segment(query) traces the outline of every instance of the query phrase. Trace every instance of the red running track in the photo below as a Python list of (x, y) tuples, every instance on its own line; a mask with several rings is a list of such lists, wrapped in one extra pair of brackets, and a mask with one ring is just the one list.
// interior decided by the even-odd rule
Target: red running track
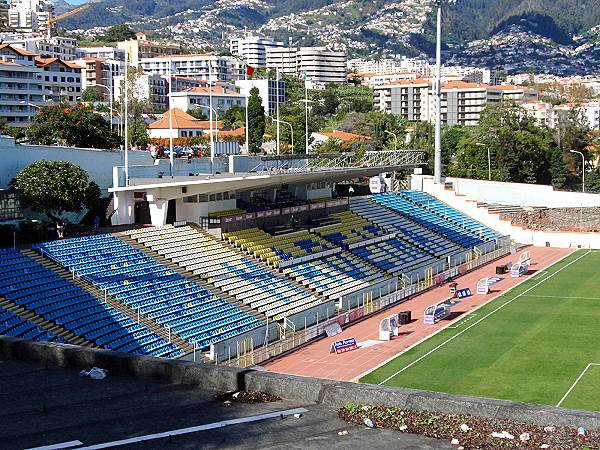
[[(501, 295), (513, 287), (529, 278), (534, 272), (543, 270), (575, 250), (541, 247), (530, 247), (525, 250), (531, 252), (532, 264), (529, 275), (519, 278), (510, 278), (509, 274), (502, 275), (503, 280), (493, 285), (490, 294), (484, 296), (478, 295), (464, 299), (453, 309), (452, 319), (441, 321), (434, 325), (423, 324), (423, 312), (428, 306), (449, 297), (449, 288), (447, 284), (424, 293), (347, 328), (335, 337), (321, 339), (301, 349), (265, 365), (266, 369), (274, 372), (344, 381), (354, 381), (360, 376), (375, 368), (435, 333), (459, 320), (466, 314), (472, 312), (490, 300)], [(328, 353), (334, 341), (355, 336), (358, 343), (370, 340), (378, 340), (378, 329), (380, 320), (390, 314), (407, 310), (412, 311), (412, 323), (400, 327), (400, 336), (390, 341), (382, 342), (372, 346), (337, 355)], [(456, 279), (459, 288), (470, 288), (474, 293), (477, 281), (485, 277), (495, 276), (496, 265), (517, 261), (517, 255), (510, 255)]]

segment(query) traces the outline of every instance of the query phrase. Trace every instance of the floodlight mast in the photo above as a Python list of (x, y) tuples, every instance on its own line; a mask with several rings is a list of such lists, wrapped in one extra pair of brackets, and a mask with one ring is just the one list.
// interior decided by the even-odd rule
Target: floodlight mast
[(442, 36), (441, 32), (442, 26), (442, 6), (456, 3), (456, 0), (435, 0), (434, 3), (437, 9), (437, 22), (436, 45), (436, 74), (434, 88), (435, 112), (435, 141), (434, 164), (434, 180), (437, 184), (442, 182), (442, 167), (441, 144), (441, 44)]

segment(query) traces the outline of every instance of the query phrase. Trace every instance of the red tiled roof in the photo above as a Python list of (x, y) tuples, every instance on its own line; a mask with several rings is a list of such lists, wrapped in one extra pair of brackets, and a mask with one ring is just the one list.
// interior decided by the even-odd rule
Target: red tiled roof
[[(242, 95), (238, 92), (233, 90), (227, 89), (222, 86), (212, 86), (212, 95), (218, 94), (223, 95), (223, 94), (228, 95)], [(204, 94), (209, 94), (211, 87), (198, 86), (187, 89), (181, 92), (186, 92)]]
[(62, 64), (67, 67), (69, 67), (75, 69), (82, 69), (82, 67), (75, 64), (69, 61), (67, 61), (57, 58), (35, 58), (35, 62), (37, 67), (42, 67), (46, 66), (55, 62), (58, 62)]
[(0, 44), (0, 50), (7, 48), (11, 49), (17, 53), (23, 56), (38, 56), (38, 54), (15, 46), (13, 46), (9, 44)]
[[(194, 117), (178, 108), (171, 108), (172, 118), (172, 129), (195, 129), (210, 130), (210, 121), (204, 121), (194, 118)], [(169, 129), (171, 120), (169, 111), (164, 113), (162, 118), (153, 123), (148, 126), (149, 129)], [(220, 129), (222, 125), (220, 121), (213, 121), (213, 126)]]
[(339, 140), (342, 142), (351, 142), (363, 140), (371, 140), (372, 138), (368, 136), (361, 135), (347, 132), (333, 131), (335, 132), (315, 132), (314, 134), (325, 136), (329, 138), (334, 138)]

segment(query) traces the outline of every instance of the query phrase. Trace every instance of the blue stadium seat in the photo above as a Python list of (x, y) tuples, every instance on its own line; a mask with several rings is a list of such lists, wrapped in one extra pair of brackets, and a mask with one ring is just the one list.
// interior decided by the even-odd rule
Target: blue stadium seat
[[(4, 270), (0, 277), (0, 295), (45, 319), (60, 325), (65, 329), (84, 337), (102, 347), (116, 350), (167, 357), (177, 357), (183, 354), (182, 350), (146, 329), (151, 342), (160, 345), (150, 348), (145, 341), (136, 338), (133, 333), (142, 328), (126, 316), (101, 301), (18, 251), (4, 248), (0, 253), (0, 261)], [(119, 331), (123, 336), (120, 340), (112, 339), (110, 333)], [(11, 333), (22, 330), (10, 329)], [(93, 330), (97, 330), (96, 334), (89, 334)], [(35, 335), (32, 330), (27, 336)]]
[(48, 255), (61, 264), (106, 290), (118, 300), (148, 316), (164, 327), (173, 331), (192, 343), (196, 342), (198, 349), (204, 349), (213, 344), (262, 325), (261, 321), (222, 299), (191, 280), (185, 278), (137, 249), (109, 234), (91, 236), (46, 243), (38, 247), (40, 251)]

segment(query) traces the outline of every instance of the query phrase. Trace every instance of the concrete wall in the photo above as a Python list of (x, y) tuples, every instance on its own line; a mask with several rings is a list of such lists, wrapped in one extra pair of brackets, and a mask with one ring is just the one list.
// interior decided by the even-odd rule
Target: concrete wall
[[(501, 220), (499, 214), (490, 214), (486, 208), (477, 206), (477, 201), (481, 201), (481, 195), (474, 191), (472, 196), (463, 194), (462, 186), (471, 186), (471, 183), (463, 183), (463, 181), (480, 181), (459, 179), (457, 184), (453, 185), (460, 191), (458, 193), (453, 190), (445, 189), (443, 185), (434, 184), (430, 176), (413, 176), (411, 182), (412, 188), (421, 189), (462, 212), (519, 243), (537, 246), (545, 246), (561, 248), (579, 247), (584, 248), (600, 248), (600, 233), (588, 233), (541, 231), (532, 230), (513, 224), (508, 220)], [(595, 206), (594, 202), (600, 202), (600, 194), (593, 194), (563, 193), (561, 194), (570, 194), (571, 199), (578, 199), (582, 202), (587, 201), (589, 206)], [(548, 204), (553, 202), (552, 198), (561, 192), (546, 191), (551, 186), (515, 185), (507, 188), (512, 189), (516, 186), (533, 186), (532, 192), (539, 188), (548, 192)], [(532, 205), (541, 205), (527, 198), (529, 192), (525, 190), (520, 193), (518, 198)], [(490, 182), (504, 188), (512, 183)], [(567, 197), (559, 195), (562, 202)], [(513, 204), (518, 204), (515, 198)], [(572, 204), (569, 206), (578, 206), (578, 204)]]
[[(123, 165), (123, 153), (118, 151), (64, 147), (37, 146), (16, 144), (13, 138), (0, 136), (0, 145), (0, 188), (6, 188), (11, 180), (15, 177), (18, 172), (31, 163), (44, 160), (49, 161), (67, 161), (78, 165), (88, 172), (91, 181), (95, 182), (100, 186), (104, 197), (108, 195), (107, 190), (112, 184), (112, 166)], [(131, 151), (129, 155), (130, 165), (152, 165), (152, 159), (149, 152)]]
[[(445, 182), (452, 182), (456, 193), (482, 202), (524, 206), (544, 206), (552, 208), (567, 207), (595, 207), (600, 206), (600, 194), (560, 191), (554, 190), (553, 186), (516, 183), (510, 183), (448, 177)], [(430, 177), (423, 177), (423, 183), (429, 184)]]
[(278, 374), (247, 369), (239, 369), (213, 365), (203, 365), (185, 361), (146, 357), (59, 344), (31, 342), (7, 337), (0, 337), (0, 359), (37, 361), (41, 365), (71, 367), (74, 371), (95, 366), (109, 370), (109, 376), (131, 376), (159, 382), (201, 386), (203, 390), (228, 391), (249, 390), (267, 392), (289, 401), (321, 404), (335, 409), (349, 402), (368, 404), (378, 404), (451, 414), (468, 414), (480, 417), (505, 419), (541, 425), (570, 426), (582, 426), (591, 430), (600, 430), (600, 413), (581, 411), (500, 400), (461, 396), (402, 388), (392, 388)]

